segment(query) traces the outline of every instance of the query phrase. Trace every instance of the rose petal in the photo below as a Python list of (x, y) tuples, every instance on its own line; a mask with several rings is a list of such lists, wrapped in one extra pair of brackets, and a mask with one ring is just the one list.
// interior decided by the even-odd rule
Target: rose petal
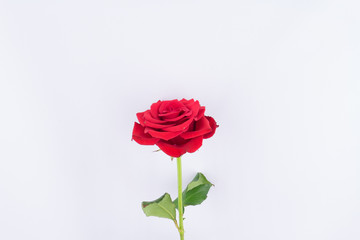
[(188, 142), (190, 140), (186, 140), (179, 136), (176, 137), (165, 142), (172, 145), (182, 145)]
[(185, 105), (181, 102), (177, 100), (172, 100), (174, 101), (170, 101), (167, 107), (168, 112), (170, 112), (175, 110), (175, 111), (177, 110), (186, 108)]
[(144, 112), (140, 112), (136, 114), (138, 120), (141, 125), (144, 126)]
[(182, 133), (188, 126), (189, 128), (189, 126), (193, 120), (193, 118), (189, 118), (189, 119), (182, 123), (171, 127), (165, 128), (163, 129), (164, 131), (173, 132), (181, 131)]
[(149, 110), (148, 110), (144, 112), (144, 116), (145, 120), (146, 120), (153, 123), (166, 124), (173, 124), (171, 123), (180, 120), (185, 117), (188, 116), (192, 115), (192, 113), (191, 111), (184, 114), (176, 118), (167, 120), (161, 120), (153, 118)]
[(203, 105), (202, 107), (200, 107), (199, 111), (196, 117), (195, 118), (196, 121), (200, 119), (204, 116), (205, 108)]
[(167, 101), (163, 101), (159, 108), (159, 113), (166, 113), (170, 112), (175, 111), (180, 108), (184, 106), (183, 104), (176, 99), (175, 100)]
[(203, 138), (204, 137), (200, 136), (195, 138), (194, 138), (187, 142), (186, 145), (186, 150), (187, 152), (192, 153), (199, 149), (202, 146)]
[(153, 117), (151, 112), (148, 110), (144, 112), (144, 116), (145, 120), (150, 121), (154, 123), (165, 123), (165, 121), (158, 119)]
[(153, 118), (158, 119), (158, 116), (159, 108), (162, 102), (160, 100), (157, 102), (152, 104), (150, 110), (151, 114)]
[(156, 145), (164, 152), (170, 156), (175, 157), (179, 157), (187, 152), (192, 153), (199, 149), (202, 145), (202, 142), (203, 138), (201, 135), (200, 137), (194, 138), (185, 143), (186, 144), (176, 145), (170, 144), (164, 141), (160, 140)]
[(190, 110), (183, 104), (179, 102), (178, 101), (178, 105), (174, 106), (172, 106), (172, 110), (170, 109), (168, 109), (168, 112), (162, 113), (159, 114), (159, 117), (164, 120), (171, 120), (175, 118), (184, 114), (184, 113), (188, 113)]
[(209, 138), (213, 136), (217, 127), (219, 127), (216, 122), (212, 117), (206, 116), (205, 116), (209, 122), (210, 125), (212, 129), (212, 131), (204, 135), (204, 139), (205, 139)]
[(145, 120), (144, 122), (144, 126), (147, 127), (155, 128), (159, 129), (163, 129), (168, 127), (176, 125), (174, 123), (172, 124), (161, 124), (153, 123), (149, 121)]
[(163, 152), (172, 157), (179, 157), (184, 154), (186, 153), (185, 147), (183, 146), (172, 145), (167, 143), (166, 142), (161, 140), (156, 144)]
[(176, 111), (160, 114), (159, 113), (159, 117), (163, 119), (164, 120), (171, 119), (179, 116), (181, 110), (176, 110)]
[(189, 104), (193, 104), (194, 103), (194, 99), (191, 99), (187, 100), (183, 98), (183, 99), (179, 101), (185, 105)]
[(153, 129), (149, 128), (145, 128), (145, 133), (149, 133), (152, 136), (156, 138), (159, 138), (165, 140), (169, 140), (181, 134), (183, 132), (170, 132), (162, 131), (164, 132), (157, 131)]
[(147, 134), (144, 132), (145, 128), (138, 123), (135, 122), (134, 125), (132, 137), (133, 141), (134, 140), (138, 143), (142, 145), (152, 145), (156, 144), (159, 140), (158, 138), (154, 138), (149, 134)]
[(192, 111), (187, 111), (189, 112), (185, 112), (177, 117), (176, 118), (168, 119), (164, 120), (167, 122), (174, 122), (180, 120), (185, 117), (192, 115)]
[(185, 139), (189, 139), (204, 135), (205, 134), (210, 133), (212, 130), (211, 126), (209, 122), (205, 116), (198, 121), (195, 122), (195, 127), (194, 131), (190, 131), (182, 133), (180, 136)]
[(193, 113), (192, 117), (193, 115), (193, 117), (197, 116), (200, 108), (200, 104), (199, 101), (194, 101), (196, 102), (190, 102), (185, 104), (186, 107), (190, 109)]

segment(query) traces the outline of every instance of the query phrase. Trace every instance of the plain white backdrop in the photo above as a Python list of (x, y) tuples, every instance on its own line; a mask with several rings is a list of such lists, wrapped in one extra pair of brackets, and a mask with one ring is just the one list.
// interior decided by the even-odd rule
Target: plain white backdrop
[(0, 0), (0, 240), (83, 240), (178, 239), (178, 234), (171, 220), (145, 217), (140, 206), (141, 201), (155, 199), (167, 191), (176, 198), (176, 164), (154, 146), (141, 146), (130, 140), (136, 113), (145, 110), (156, 100), (194, 98), (207, 107), (206, 113), (214, 117), (220, 126), (213, 138), (206, 140), (198, 152), (183, 156), (184, 183), (190, 181), (198, 170), (202, 172), (215, 184), (203, 205), (187, 208), (185, 215), (185, 240), (345, 240), (360, 240), (360, 32), (359, 2), (355, 1), (258, 1), (109, 1), (8, 1)]

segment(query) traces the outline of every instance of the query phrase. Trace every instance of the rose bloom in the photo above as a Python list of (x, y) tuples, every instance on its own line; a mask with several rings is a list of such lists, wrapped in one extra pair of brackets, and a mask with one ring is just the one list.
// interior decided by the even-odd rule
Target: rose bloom
[(152, 104), (150, 110), (137, 113), (137, 116), (139, 123), (135, 122), (132, 137), (133, 140), (142, 145), (152, 145), (156, 144), (162, 151), (172, 157), (179, 157), (187, 152), (192, 153), (199, 149), (202, 145), (203, 140), (213, 136), (218, 125), (212, 117), (204, 116), (205, 111), (205, 107), (200, 105), (199, 101), (181, 99), (183, 100), (159, 101)]

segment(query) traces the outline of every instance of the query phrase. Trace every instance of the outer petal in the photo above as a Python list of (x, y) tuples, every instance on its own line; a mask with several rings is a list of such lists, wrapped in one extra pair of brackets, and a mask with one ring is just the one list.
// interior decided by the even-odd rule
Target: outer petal
[(195, 127), (194, 131), (190, 131), (182, 133), (180, 136), (185, 139), (189, 139), (204, 135), (211, 132), (212, 130), (212, 128), (207, 118), (205, 116), (198, 121), (195, 122)]
[(216, 122), (212, 117), (206, 116), (205, 116), (209, 122), (212, 129), (212, 131), (204, 135), (204, 139), (205, 139), (209, 138), (213, 136), (217, 127), (219, 127)]
[(179, 157), (184, 154), (186, 153), (186, 151), (185, 146), (182, 146), (172, 145), (166, 142), (161, 140), (156, 144), (163, 152), (172, 157)]
[(144, 112), (140, 112), (136, 114), (137, 118), (139, 122), (142, 126), (146, 126), (144, 124)]
[(202, 107), (200, 107), (199, 111), (196, 117), (195, 118), (196, 121), (200, 119), (204, 116), (205, 108), (203, 105)]
[(168, 142), (160, 140), (156, 145), (164, 152), (168, 155), (174, 157), (179, 157), (187, 152), (192, 153), (199, 149), (202, 145), (202, 143), (203, 137), (201, 136), (190, 140), (184, 144), (180, 145), (173, 145), (168, 143)]
[(192, 153), (199, 149), (202, 145), (203, 140), (203, 136), (199, 136), (199, 137), (194, 138), (190, 140), (190, 141), (186, 143), (186, 151), (190, 153)]
[(145, 128), (139, 124), (135, 122), (134, 125), (132, 137), (133, 141), (134, 139), (138, 144), (145, 145), (152, 145), (156, 144), (159, 140), (158, 138), (154, 138), (149, 134), (144, 133)]
[(200, 104), (198, 100), (197, 99), (194, 103), (194, 101), (187, 103), (185, 103), (185, 106), (190, 109), (193, 113), (193, 117), (196, 117), (198, 114), (200, 108)]

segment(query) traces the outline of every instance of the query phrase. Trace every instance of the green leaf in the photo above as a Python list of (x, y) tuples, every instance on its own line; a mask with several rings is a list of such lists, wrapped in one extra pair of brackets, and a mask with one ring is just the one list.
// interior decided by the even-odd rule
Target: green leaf
[[(185, 207), (191, 205), (193, 205), (192, 206), (201, 204), (207, 197), (209, 190), (213, 184), (207, 180), (205, 176), (201, 173), (197, 173), (194, 179), (188, 184), (186, 188), (183, 192), (183, 206)], [(178, 198), (174, 200), (175, 207), (178, 208)]]
[(154, 216), (162, 218), (167, 218), (176, 221), (176, 214), (175, 205), (172, 201), (170, 195), (166, 192), (164, 195), (157, 199), (153, 201), (149, 202), (142, 202), (142, 209), (146, 215), (147, 216)]

